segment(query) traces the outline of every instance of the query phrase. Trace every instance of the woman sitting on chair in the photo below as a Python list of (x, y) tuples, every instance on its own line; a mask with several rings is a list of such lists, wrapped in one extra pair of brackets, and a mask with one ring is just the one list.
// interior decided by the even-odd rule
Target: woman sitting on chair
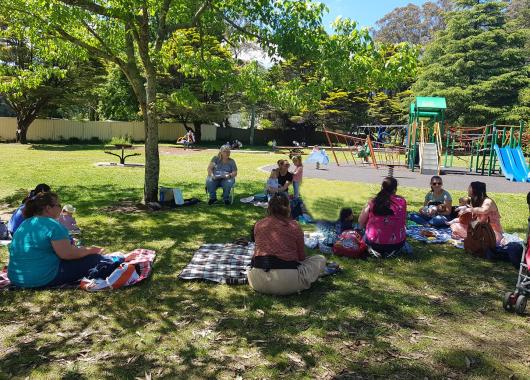
[(206, 186), (209, 196), (208, 204), (211, 205), (217, 201), (217, 193), (216, 195), (217, 188), (222, 187), (223, 191), (223, 199), (225, 204), (228, 205), (231, 203), (230, 198), (230, 194), (235, 182), (235, 178), (237, 175), (237, 166), (234, 160), (230, 158), (230, 147), (224, 144), (220, 149), (218, 155), (213, 157), (210, 162), (207, 169), (208, 173), (208, 176), (206, 180)]

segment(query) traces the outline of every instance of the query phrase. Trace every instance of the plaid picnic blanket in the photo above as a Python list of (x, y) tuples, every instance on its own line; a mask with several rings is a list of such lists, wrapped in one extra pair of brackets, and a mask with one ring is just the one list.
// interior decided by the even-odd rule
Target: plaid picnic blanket
[(201, 246), (194, 254), (190, 262), (178, 276), (182, 280), (204, 280), (233, 285), (244, 284), (248, 284), (247, 275), (247, 271), (254, 253), (254, 244), (250, 243), (246, 246), (229, 243), (227, 244), (206, 244)]
[[(407, 231), (407, 237), (423, 242), (430, 244), (440, 244), (448, 242), (452, 240), (451, 235), (451, 228), (436, 228), (417, 225), (415, 226), (407, 226), (406, 233)], [(421, 234), (422, 231), (428, 231), (435, 236), (427, 237)]]

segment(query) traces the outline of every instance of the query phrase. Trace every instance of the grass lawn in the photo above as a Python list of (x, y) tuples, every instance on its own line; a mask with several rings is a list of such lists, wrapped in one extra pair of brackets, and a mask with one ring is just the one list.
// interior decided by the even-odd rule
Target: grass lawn
[[(16, 207), (27, 190), (44, 181), (60, 194), (62, 203), (72, 203), (78, 210), (76, 216), (86, 244), (102, 245), (110, 251), (144, 247), (158, 251), (153, 277), (141, 285), (113, 292), (89, 293), (78, 290), (10, 291), (0, 292), (0, 378), (154, 378), (290, 378), (346, 379), (377, 378), (438, 378), (467, 379), (530, 378), (530, 318), (505, 313), (500, 305), (503, 292), (514, 289), (517, 273), (510, 265), (477, 260), (452, 247), (414, 244), (414, 257), (387, 261), (335, 259), (346, 269), (341, 275), (320, 280), (310, 290), (291, 297), (274, 297), (256, 294), (249, 287), (178, 281), (177, 276), (201, 243), (228, 242), (247, 235), (253, 223), (264, 215), (264, 209), (236, 203), (231, 207), (201, 205), (169, 212), (143, 213), (111, 213), (104, 208), (124, 200), (140, 200), (143, 189), (143, 168), (94, 167), (94, 162), (110, 160), (100, 146), (67, 146), (45, 145), (0, 145), (0, 204)], [(357, 213), (369, 197), (377, 192), (377, 185), (306, 179), (301, 189), (309, 209), (316, 218), (335, 219), (341, 206), (352, 206)], [(212, 151), (177, 155), (161, 154), (160, 184), (182, 187), (185, 197), (193, 196), (205, 199), (203, 182)], [(256, 168), (276, 161), (280, 155), (234, 152), (239, 169), (236, 198), (262, 191), (267, 175)], [(490, 193), (500, 207), (504, 229), (523, 235), (526, 231), (527, 210), (525, 196)], [(426, 189), (400, 188), (398, 192), (409, 200), (410, 209), (420, 208)], [(7, 249), (0, 247), (0, 265), (7, 264)], [(131, 158), (130, 162), (142, 162), (143, 156)]]

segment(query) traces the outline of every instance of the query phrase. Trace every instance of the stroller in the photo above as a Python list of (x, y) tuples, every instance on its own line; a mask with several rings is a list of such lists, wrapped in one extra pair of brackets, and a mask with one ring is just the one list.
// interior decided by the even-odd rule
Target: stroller
[(527, 304), (527, 300), (530, 295), (530, 271), (529, 267), (530, 261), (530, 216), (528, 220), (527, 237), (524, 254), (522, 254), (517, 282), (515, 291), (506, 293), (503, 300), (503, 307), (505, 310), (510, 312), (514, 311), (520, 315), (524, 315)]

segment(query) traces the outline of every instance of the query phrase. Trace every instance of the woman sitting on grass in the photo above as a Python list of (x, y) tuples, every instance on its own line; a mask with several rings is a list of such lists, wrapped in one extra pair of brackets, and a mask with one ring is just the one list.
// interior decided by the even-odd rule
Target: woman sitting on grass
[[(495, 234), (497, 245), (502, 245), (503, 241), (503, 230), (500, 221), (500, 215), (496, 203), (487, 196), (485, 183), (478, 181), (470, 182), (468, 193), (471, 203), (466, 209), (460, 212), (459, 221), (450, 225), (452, 231), (453, 237), (464, 239), (467, 237), (467, 232), (470, 221), (476, 220), (482, 222), (489, 222)], [(466, 214), (472, 214), (469, 218), (461, 217)]]
[(51, 192), (38, 194), (26, 201), (24, 212), (25, 220), (18, 228), (9, 247), (9, 253), (8, 276), (12, 284), (24, 288), (34, 288), (75, 283), (84, 277), (88, 276), (90, 271), (105, 260), (107, 269), (105, 273), (99, 271), (98, 276), (107, 277), (116, 268), (108, 266), (108, 262), (101, 254), (104, 250), (99, 247), (77, 247), (71, 244), (67, 229), (56, 220), (62, 209), (57, 195)]
[(406, 242), (406, 232), (407, 204), (405, 199), (396, 195), (397, 187), (397, 180), (392, 177), (386, 177), (382, 183), (381, 189), (375, 198), (371, 199), (360, 214), (358, 223), (361, 228), (365, 228), (365, 240), (369, 248), (369, 252), (375, 256), (384, 258), (393, 256), (400, 252)]
[(40, 193), (48, 192), (52, 189), (46, 184), (38, 184), (29, 194), (23, 201), (22, 203), (13, 214), (8, 223), (8, 231), (12, 237), (16, 231), (25, 218), (24, 215), (25, 202)]
[(434, 227), (446, 227), (452, 211), (452, 198), (449, 192), (443, 189), (443, 182), (441, 176), (432, 176), (430, 183), (431, 191), (426, 194), (423, 207), (419, 211), (419, 213), (411, 213), (409, 219), (419, 224), (424, 225), (428, 224)]
[(298, 223), (290, 218), (290, 209), (288, 197), (283, 193), (274, 194), (269, 202), (267, 217), (258, 221), (254, 227), (255, 251), (252, 261), (252, 267), (248, 274), (249, 284), (255, 291), (268, 294), (285, 295), (296, 293), (310, 288), (312, 284), (323, 274), (331, 274), (337, 271), (336, 267), (326, 267), (326, 260), (324, 256), (318, 255), (306, 257), (304, 249), (304, 234)]

